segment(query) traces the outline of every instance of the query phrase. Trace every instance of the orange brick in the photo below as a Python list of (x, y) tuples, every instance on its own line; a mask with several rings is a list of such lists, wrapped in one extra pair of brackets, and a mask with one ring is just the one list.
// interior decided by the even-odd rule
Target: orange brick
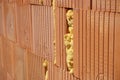
[(15, 31), (16, 27), (16, 18), (15, 14), (16, 16), (15, 12), (16, 4), (14, 3), (6, 3), (4, 7), (5, 7), (4, 10), (5, 26), (6, 32), (6, 34), (8, 39), (12, 41), (16, 41), (16, 29)]
[(114, 31), (115, 29), (114, 36), (115, 34), (114, 38), (115, 36), (114, 40), (115, 38), (114, 47), (114, 80), (119, 80), (120, 78), (119, 73), (120, 75), (120, 61), (119, 63), (120, 53), (119, 55), (120, 51), (120, 45), (119, 40), (120, 42), (120, 35), (119, 37), (120, 31), (120, 26), (119, 28), (120, 24), (119, 22), (120, 18), (120, 14), (118, 13), (116, 13), (115, 16), (115, 26)]
[(30, 5), (23, 5), (17, 4), (16, 11), (16, 24), (17, 22), (16, 26), (17, 38), (18, 43), (22, 46), (28, 48), (26, 49), (31, 49), (32, 47), (32, 43), (31, 28), (31, 15), (30, 11), (31, 13), (31, 9)]

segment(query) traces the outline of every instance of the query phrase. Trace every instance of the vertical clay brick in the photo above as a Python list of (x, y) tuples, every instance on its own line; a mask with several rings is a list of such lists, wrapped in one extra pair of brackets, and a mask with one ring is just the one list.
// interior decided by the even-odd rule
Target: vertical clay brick
[[(66, 13), (65, 9), (61, 8), (58, 8), (57, 13), (56, 14), (60, 15), (57, 17), (56, 15), (56, 26), (57, 24), (56, 29), (56, 54), (57, 52), (56, 56), (57, 62), (56, 62), (58, 66), (60, 66), (64, 68), (65, 68), (66, 62), (66, 55), (65, 57), (66, 53), (66, 52), (64, 44), (64, 34), (66, 34), (67, 28), (66, 22), (65, 24), (66, 20), (66, 14), (64, 13)], [(65, 22), (63, 22), (64, 20)]]
[(110, 11), (111, 6), (110, 3), (111, 5), (111, 0), (106, 0), (106, 11)]
[(51, 62), (49, 62), (48, 69), (48, 80), (51, 80), (52, 75), (51, 71), (52, 73), (51, 68)]
[[(47, 12), (46, 17), (46, 30), (47, 34), (45, 34), (49, 37), (46, 37), (46, 42), (47, 42), (46, 46), (47, 52), (46, 52), (48, 56), (49, 61), (51, 61), (52, 57), (52, 53), (54, 52), (50, 51), (52, 48), (50, 48), (53, 47), (51, 43), (52, 42), (54, 41), (51, 41), (52, 37), (51, 34), (52, 36), (51, 31), (51, 22), (50, 21), (52, 20), (51, 15), (51, 11), (52, 11), (51, 7), (47, 7), (46, 12), (47, 10), (46, 14)], [(50, 18), (48, 20), (47, 18), (50, 16)], [(48, 21), (48, 25), (47, 23)], [(52, 46), (50, 47), (48, 46)], [(48, 26), (50, 27), (47, 27)], [(52, 25), (52, 27), (53, 27), (53, 26)]]
[[(42, 65), (42, 64), (44, 60), (42, 58), (41, 65), (40, 62), (40, 58), (39, 60), (40, 57), (30, 52), (28, 54), (28, 79), (30, 80), (34, 80), (32, 79), (36, 80), (40, 80), (41, 78), (44, 79), (44, 76), (45, 78), (43, 71), (44, 73), (44, 69)], [(41, 67), (41, 68), (40, 69), (40, 67)], [(41, 70), (42, 70), (42, 71), (41, 72)], [(40, 74), (41, 74), (41, 75), (40, 76)]]
[(70, 75), (70, 80), (74, 80), (74, 79), (73, 75)]
[[(79, 5), (79, 9), (83, 9), (83, 4), (84, 6), (83, 1), (84, 0), (77, 0), (80, 2), (78, 3), (77, 1), (78, 6)], [(80, 3), (81, 4), (79, 4), (79, 3)]]
[(27, 58), (26, 51), (26, 50), (19, 46), (15, 46), (15, 53), (14, 57), (15, 59), (15, 63), (13, 64), (15, 64), (14, 68), (15, 68), (14, 72), (15, 70), (15, 79), (18, 80), (22, 80), (20, 79), (24, 80), (27, 80), (27, 76), (28, 78), (27, 74), (26, 70), (27, 72), (27, 65), (26, 58), (27, 60), (26, 56)]
[(91, 3), (90, 5), (91, 1), (92, 0), (83, 0), (83, 10), (90, 10), (91, 8)]
[(55, 35), (54, 37), (55, 31), (53, 30), (55, 30), (54, 26), (55, 28), (54, 22), (54, 18), (55, 20), (54, 16), (52, 7), (51, 6), (52, 11), (51, 12), (51, 44), (53, 47), (51, 48), (52, 58), (52, 62), (54, 61), (54, 45)]
[(5, 25), (7, 37), (9, 40), (16, 41), (16, 34), (15, 36), (16, 30), (16, 19), (15, 12), (16, 4), (14, 3), (8, 3), (10, 4), (6, 3), (4, 7), (5, 7), (5, 12), (4, 10), (5, 14), (4, 12), (5, 21)]
[(24, 5), (25, 4), (29, 4), (29, 3), (37, 5), (41, 5), (42, 7), (42, 5), (47, 6), (51, 6), (52, 4), (52, 0), (43, 0), (43, 3), (41, 3), (41, 0), (23, 0)]
[(62, 80), (64, 80), (64, 76), (63, 69), (62, 70)]
[(25, 70), (24, 68), (25, 72), (25, 74), (24, 72), (25, 76), (25, 80), (28, 80), (28, 52), (29, 51), (25, 50), (24, 57), (24, 66)]
[[(53, 19), (51, 18), (52, 16), (51, 14), (52, 8), (48, 6), (37, 6), (33, 5), (32, 8), (32, 23), (33, 37), (33, 52), (35, 52), (35, 54), (40, 55), (43, 57), (47, 59), (51, 59), (52, 57), (53, 52), (50, 52), (51, 49), (53, 49), (52, 42), (54, 41), (50, 40), (53, 38), (51, 36), (51, 38), (49, 37), (54, 34), (50, 34), (52, 33), (53, 26), (51, 26), (51, 22), (49, 22)], [(42, 16), (39, 16), (40, 15)], [(40, 30), (42, 31), (39, 31)]]
[(106, 9), (106, 0), (101, 0), (101, 11), (105, 11)]
[(0, 69), (2, 69), (3, 65), (3, 59), (2, 61), (3, 55), (2, 57), (3, 53), (3, 49), (2, 45), (3, 45), (2, 41), (2, 37), (0, 35)]
[(108, 55), (109, 59), (109, 63), (108, 61), (109, 67), (108, 71), (109, 70), (108, 76), (109, 80), (113, 80), (114, 76), (114, 74), (113, 70), (115, 69), (114, 66), (114, 43), (115, 35), (114, 37), (115, 31), (114, 33), (115, 27), (115, 13), (110, 13), (109, 24), (109, 50), (108, 48), (109, 52), (109, 57)]
[(95, 10), (97, 9), (97, 0), (92, 0), (91, 4), (92, 2), (92, 9)]
[(83, 44), (82, 42), (83, 46), (83, 80), (86, 80), (87, 79), (86, 75), (87, 77), (86, 71), (87, 73), (87, 49), (86, 51), (87, 45), (86, 47), (87, 43), (86, 45), (87, 39), (87, 35), (86, 37), (87, 33), (87, 29), (86, 31), (87, 25), (87, 19), (86, 15), (87, 17), (86, 10), (84, 10), (83, 13), (84, 14), (83, 17), (83, 39), (82, 37), (83, 41)]
[[(50, 37), (50, 42), (51, 44), (49, 46), (51, 54), (50, 53), (51, 57), (53, 63), (54, 59), (54, 33), (55, 35), (54, 31), (54, 27), (55, 27), (54, 23), (54, 19), (53, 10), (51, 6), (51, 10), (50, 14), (51, 13), (50, 17), (51, 15), (51, 19), (50, 22), (51, 20), (50, 25), (50, 35), (49, 33)], [(49, 14), (50, 13), (48, 13), (48, 14)], [(51, 46), (52, 46), (52, 47), (51, 48)]]
[(62, 0), (61, 6), (62, 8), (62, 3), (65, 3), (65, 6), (63, 7), (68, 7), (69, 2), (68, 4), (69, 0)]
[(59, 78), (58, 76), (59, 80), (62, 80), (62, 76), (63, 78), (62, 73), (62, 69), (60, 68), (58, 68), (58, 72)]
[(14, 67), (15, 71), (14, 69), (15, 73), (15, 79), (18, 80), (25, 80), (25, 76), (24, 72), (25, 74), (25, 69), (24, 65), (25, 65), (24, 61), (24, 57), (25, 51), (24, 49), (18, 46), (15, 46), (15, 56), (14, 54), (15, 58), (15, 66)]
[(12, 76), (8, 73), (7, 74), (7, 80), (14, 80)]
[(87, 34), (86, 32), (87, 37), (86, 35), (87, 39), (86, 43), (87, 45), (86, 44), (87, 48), (86, 47), (87, 51), (86, 53), (87, 61), (87, 71), (86, 76), (87, 74), (87, 80), (90, 80), (91, 75), (90, 77), (91, 68), (90, 70), (91, 66), (90, 61), (91, 60), (90, 56), (91, 58), (90, 47), (90, 32), (91, 28), (90, 30), (91, 26), (91, 21), (90, 23), (91, 19), (91, 11), (87, 11), (87, 16), (86, 14), (87, 18), (87, 21), (86, 19), (87, 24), (86, 27), (87, 25), (86, 30)]
[(104, 65), (104, 50), (103, 52), (104, 48), (104, 45), (103, 47), (104, 42), (103, 37), (104, 39), (104, 31), (103, 33), (104, 29), (104, 12), (100, 12), (100, 21), (99, 34), (99, 73), (98, 78), (100, 79), (104, 79), (103, 75), (104, 71), (103, 73), (104, 67), (103, 68)]
[(74, 0), (76, 1), (74, 3), (73, 0), (56, 0), (56, 3), (57, 7), (71, 8), (73, 8), (73, 5), (75, 7), (77, 5), (75, 5), (77, 1), (78, 0)]
[(2, 6), (3, 8), (2, 3), (0, 3), (0, 35), (3, 35), (3, 13), (2, 15), (3, 11)]
[[(46, 35), (47, 37), (46, 38), (46, 43), (45, 41), (46, 45), (47, 52), (46, 50), (47, 55), (47, 59), (50, 60), (51, 58), (51, 57), (52, 53), (51, 55), (48, 47), (51, 42), (50, 41), (50, 34), (49, 36), (50, 32), (49, 34), (50, 27), (51, 16), (48, 20), (47, 18), (52, 15), (49, 15), (51, 14), (50, 9), (49, 7), (46, 7), (46, 19), (45, 17), (46, 21), (45, 20), (46, 28), (45, 29), (47, 33)], [(47, 27), (48, 25), (49, 27)], [(48, 14), (48, 13), (49, 13), (50, 14)], [(48, 24), (47, 25), (47, 23), (48, 23)], [(51, 46), (52, 46), (52, 45), (51, 44)]]
[(2, 13), (1, 17), (2, 21), (1, 20), (2, 24), (1, 27), (3, 27), (3, 29), (2, 33), (4, 37), (6, 37), (6, 33), (5, 20), (5, 3), (3, 1), (1, 4), (1, 8), (2, 12), (1, 15)]
[(76, 0), (74, 0), (73, 3), (73, 8), (77, 7), (76, 6)]
[(23, 3), (24, 4), (29, 4), (30, 2), (30, 0), (17, 0)]
[(17, 12), (16, 16), (17, 14), (17, 25), (16, 23), (17, 27), (16, 26), (17, 33), (17, 37), (18, 41), (20, 44), (21, 45), (24, 47), (29, 48), (27, 49), (31, 49), (31, 41), (32, 43), (31, 39), (32, 39), (30, 35), (30, 30), (31, 32), (30, 28), (31, 30), (31, 15), (30, 11), (31, 13), (30, 8), (31, 10), (30, 5), (23, 5), (17, 4), (17, 10), (16, 10)]
[(111, 12), (115, 12), (116, 10), (116, 0), (111, 0), (111, 5), (110, 3), (111, 7)]
[[(41, 46), (42, 40), (42, 33), (41, 32), (43, 31), (39, 32), (39, 41), (40, 45), (39, 43), (40, 48), (39, 46), (40, 49), (39, 54), (40, 52), (40, 57), (42, 57), (42, 44)], [(41, 18), (39, 18), (40, 22), (41, 27), (42, 25), (42, 20), (43, 22), (42, 17), (43, 17), (42, 14), (42, 10), (40, 6), (40, 11), (39, 16), (41, 16)], [(41, 28), (40, 28), (41, 30), (43, 29)]]
[(61, 34), (63, 34), (62, 29), (63, 27), (62, 26), (63, 20), (62, 22), (63, 18), (63, 16), (62, 18), (63, 14), (62, 16), (63, 12), (62, 8), (59, 8), (59, 15), (60, 13), (59, 18), (59, 33), (60, 31), (59, 35), (60, 41), (59, 39), (60, 47), (59, 45), (60, 53), (60, 57), (61, 55), (60, 59), (61, 57), (60, 62), (60, 67), (63, 67), (62, 64), (63, 66), (62, 62), (63, 64), (62, 60), (63, 62), (62, 58), (63, 60), (62, 52), (62, 48), (63, 48), (62, 44), (63, 40), (63, 35)]
[(54, 66), (54, 69), (55, 73), (54, 71), (55, 76), (54, 74), (55, 79), (54, 77), (55, 80), (58, 79), (57, 74), (57, 70), (56, 72), (57, 69), (56, 68), (58, 67)]
[(62, 4), (63, 0), (56, 0), (57, 4), (57, 6), (61, 7), (61, 2)]
[(62, 60), (63, 68), (66, 69), (66, 48), (64, 44), (64, 38), (63, 38), (66, 33), (67, 29), (67, 25), (66, 16), (66, 9), (62, 9), (63, 11), (62, 15), (63, 17), (63, 21), (61, 20), (63, 22), (62, 25), (63, 26), (62, 29), (62, 39), (63, 37), (62, 42), (62, 55), (63, 59), (62, 57), (63, 62)]
[(120, 42), (120, 35), (119, 37), (120, 31), (120, 26), (119, 28), (120, 24), (119, 22), (120, 18), (120, 14), (118, 13), (116, 13), (115, 16), (115, 25), (114, 38), (115, 36), (114, 43), (114, 80), (119, 80), (120, 78), (119, 73), (120, 75), (120, 61), (119, 63), (120, 53), (119, 55), (120, 51), (120, 45), (119, 40)]
[[(41, 29), (42, 31), (40, 32), (41, 36), (41, 44), (40, 42), (41, 48), (41, 53), (42, 57), (41, 55), (42, 59), (44, 55), (43, 50), (43, 34), (44, 36), (43, 32), (43, 27), (41, 27)], [(44, 17), (43, 13), (44, 15), (44, 10), (42, 6), (40, 7), (41, 11), (40, 9), (41, 13), (41, 20), (40, 18), (41, 22), (41, 26), (45, 25), (44, 24)]]
[(56, 25), (56, 65), (59, 66), (60, 66), (61, 57), (60, 59), (61, 55), (60, 57), (60, 46), (59, 48), (60, 44), (59, 32), (60, 33), (59, 29), (60, 31), (59, 26), (60, 22), (59, 24), (59, 16), (60, 18), (59, 14), (60, 16), (59, 8), (57, 8), (56, 11), (57, 16), (56, 17), (56, 22), (57, 20)]
[(33, 39), (33, 52), (37, 53), (39, 51), (38, 47), (39, 49), (39, 42), (38, 44), (39, 40), (39, 27), (38, 23), (40, 23), (39, 20), (40, 17), (38, 15), (39, 13), (38, 12), (40, 8), (37, 6), (32, 6), (32, 25)]
[(94, 79), (95, 75), (95, 69), (94, 71), (95, 67), (95, 60), (94, 62), (95, 58), (95, 54), (94, 49), (95, 49), (94, 42), (95, 40), (94, 39), (95, 31), (94, 33), (95, 29), (95, 24), (94, 26), (95, 20), (95, 12), (93, 11), (91, 11), (91, 51), (90, 49), (91, 55), (91, 80), (96, 80)]
[(7, 40), (7, 39), (4, 38), (3, 43), (3, 54), (4, 52), (3, 57), (3, 62), (4, 70), (8, 72), (12, 78), (13, 76), (14, 78), (14, 48), (12, 47), (14, 47), (12, 42)]
[(79, 9), (75, 9), (73, 10), (74, 12), (74, 16), (73, 14), (74, 18), (73, 17), (74, 21), (74, 24), (73, 22), (74, 26), (73, 32), (74, 38), (73, 37), (74, 46), (73, 44), (74, 48), (73, 46), (74, 52), (73, 60), (74, 64), (73, 63), (74, 67), (74, 75), (77, 77), (79, 77), (79, 36), (78, 38), (79, 34), (79, 31), (78, 33), (79, 27)]
[(109, 33), (109, 12), (105, 12), (104, 21), (104, 79), (107, 80), (108, 78), (108, 68), (109, 64), (108, 66), (109, 55), (108, 51), (109, 45), (108, 47), (109, 43), (109, 35), (108, 37)]
[[(44, 48), (45, 38), (46, 34), (44, 34), (45, 22), (45, 8), (46, 7), (42, 6), (41, 7), (43, 11), (42, 13), (43, 15), (43, 20), (42, 18), (43, 22), (43, 25), (41, 26), (42, 28), (42, 36), (43, 34), (42, 39), (43, 40), (41, 44), (42, 44), (42, 48), (43, 52), (42, 51), (43, 55), (43, 58), (45, 58)], [(39, 6), (38, 5), (38, 7), (39, 7)], [(39, 20), (38, 19), (38, 21), (39, 21)], [(45, 35), (45, 36), (44, 37), (44, 35)]]
[(80, 71), (79, 69), (80, 79), (82, 80), (83, 78), (83, 11), (81, 9), (79, 13), (80, 14), (79, 19), (80, 17), (80, 21), (78, 22), (80, 22), (79, 27), (79, 50), (80, 48), (79, 54), (80, 58), (79, 59), (79, 65)]
[(101, 6), (101, 0), (97, 0), (97, 10), (101, 11), (100, 10)]
[(99, 71), (98, 67), (99, 69), (99, 57), (98, 59), (99, 55), (99, 21), (100, 23), (99, 18), (100, 18), (99, 15), (100, 15), (99, 12), (95, 12), (95, 24), (94, 22), (95, 26), (95, 80), (97, 78)]
[(120, 0), (116, 0), (116, 12), (120, 12)]

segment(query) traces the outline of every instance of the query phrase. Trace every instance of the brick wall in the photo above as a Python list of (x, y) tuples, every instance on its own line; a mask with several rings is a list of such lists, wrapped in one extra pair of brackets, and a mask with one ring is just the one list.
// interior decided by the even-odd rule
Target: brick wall
[[(120, 21), (120, 0), (55, 0), (55, 4), (53, 0), (0, 0), (0, 80), (120, 80), (120, 58), (119, 60), (120, 54)], [(66, 47), (64, 43), (64, 35), (68, 33), (68, 27), (66, 14), (68, 10), (73, 10), (73, 73), (69, 73), (67, 64), (67, 60)], [(46, 67), (42, 66), (46, 59), (48, 63)], [(45, 72), (48, 71), (48, 73)]]

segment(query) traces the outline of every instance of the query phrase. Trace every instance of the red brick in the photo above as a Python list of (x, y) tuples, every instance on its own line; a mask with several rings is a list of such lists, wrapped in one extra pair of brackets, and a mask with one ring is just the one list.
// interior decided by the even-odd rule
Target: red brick
[(120, 12), (120, 0), (116, 0), (116, 12)]
[(103, 43), (104, 39), (103, 41), (104, 34), (103, 29), (104, 31), (104, 12), (100, 12), (100, 20), (99, 33), (99, 74), (100, 78), (99, 76), (100, 79), (104, 79), (104, 77), (100, 75), (103, 75), (104, 71), (103, 73), (104, 67), (104, 53), (103, 52), (104, 48), (103, 50), (104, 46), (103, 48), (104, 41)]
[(31, 9), (30, 5), (23, 5), (17, 4), (16, 13), (16, 21), (17, 25), (16, 23), (17, 27), (16, 25), (17, 36), (17, 40), (20, 45), (29, 49), (31, 49), (32, 45), (31, 46), (32, 41), (31, 30), (31, 15), (30, 11), (31, 13)]
[(35, 4), (40, 5), (51, 6), (52, 4), (52, 0), (43, 0), (43, 4), (40, 3), (40, 0), (22, 0), (25, 2), (29, 3), (30, 1), (30, 4)]
[(18, 46), (15, 46), (15, 53), (14, 58), (15, 56), (15, 61), (14, 66), (15, 64), (14, 68), (15, 74), (15, 80), (25, 80), (25, 74), (26, 76), (25, 72), (26, 74), (25, 65), (25, 49), (22, 48)]
[(87, 74), (87, 80), (90, 80), (91, 74), (90, 76), (91, 68), (90, 70), (91, 66), (90, 59), (91, 59), (90, 46), (90, 31), (91, 25), (90, 27), (91, 23), (91, 11), (87, 11), (87, 16), (86, 14), (87, 17), (86, 24), (87, 22), (86, 27), (87, 25), (86, 29), (86, 33), (87, 31), (86, 36), (87, 37), (86, 40), (87, 40), (86, 43), (86, 53), (87, 57), (86, 55), (87, 61), (87, 65), (86, 63), (87, 67), (87, 71), (86, 76)]
[(6, 3), (2, 2), (0, 4), (0, 35), (4, 35), (2, 36), (6, 37), (5, 26), (5, 17), (3, 16), (5, 16), (4, 12), (4, 8), (5, 4)]
[(97, 10), (100, 11), (101, 9), (101, 0), (97, 0)]
[(120, 54), (120, 45), (119, 40), (120, 42), (120, 35), (119, 37), (120, 31), (120, 26), (119, 28), (120, 24), (120, 21), (119, 23), (120, 19), (120, 14), (118, 13), (116, 13), (115, 16), (115, 26), (114, 30), (115, 28), (114, 36), (115, 34), (114, 38), (115, 36), (114, 41), (115, 39), (114, 46), (114, 80), (119, 80), (120, 78), (119, 73), (120, 75), (120, 61), (119, 60), (120, 56), (119, 52)]
[(14, 80), (14, 78), (13, 77), (8, 74), (10, 73), (7, 73), (7, 80)]
[[(28, 52), (28, 80), (34, 80), (32, 79), (37, 80), (44, 79), (44, 76), (45, 78), (43, 71), (44, 73), (44, 66), (43, 68), (42, 64), (44, 60), (44, 59), (39, 56), (36, 55), (30, 52)], [(42, 61), (40, 61), (41, 58)]]
[(91, 29), (90, 30), (91, 34), (90, 32), (91, 36), (91, 41), (90, 39), (91, 43), (91, 47), (90, 45), (91, 49), (90, 48), (91, 56), (91, 62), (90, 60), (91, 64), (91, 80), (95, 80), (95, 60), (94, 62), (95, 58), (94, 55), (95, 57), (95, 50), (94, 52), (95, 48), (94, 44), (95, 46), (94, 40), (95, 42), (95, 31), (94, 33), (95, 29), (95, 24), (94, 26), (95, 22), (95, 12), (93, 11), (91, 11)]
[(101, 0), (101, 11), (105, 11), (106, 9), (106, 1), (108, 0)]
[(72, 65), (76, 65), (74, 67), (74, 75), (77, 77), (79, 77), (79, 31), (78, 33), (79, 27), (79, 8), (78, 10), (76, 9), (72, 10), (74, 11), (74, 16), (73, 14), (74, 18), (74, 24), (73, 22), (74, 26), (73, 32), (74, 36), (74, 39), (73, 37), (74, 46), (73, 44), (74, 48), (73, 46), (74, 51), (73, 56), (74, 54), (73, 58), (74, 64)]
[(111, 5), (110, 3), (111, 7), (111, 12), (115, 12), (116, 10), (116, 0), (111, 0)]
[(86, 31), (87, 27), (87, 16), (86, 11), (87, 10), (83, 11), (83, 15), (84, 13), (83, 18), (83, 35), (82, 40), (83, 38), (83, 44), (82, 42), (83, 46), (83, 57), (82, 55), (83, 59), (83, 80), (85, 79), (86, 80), (87, 79), (86, 75), (87, 76), (86, 72), (87, 74), (87, 49), (86, 51), (87, 45), (86, 47), (87, 43), (86, 44), (87, 40), (87, 29)]
[(93, 10), (97, 10), (97, 0), (92, 0), (92, 8)]
[(3, 42), (3, 54), (4, 52), (3, 57), (3, 65), (4, 71), (7, 71), (10, 75), (10, 76), (14, 78), (14, 47), (13, 43), (4, 38), (2, 39), (4, 39)]
[[(64, 68), (65, 70), (66, 66), (66, 49), (64, 43), (64, 35), (65, 35), (67, 30), (66, 19), (66, 10), (62, 8), (58, 8), (56, 12), (57, 16), (56, 14), (56, 27), (57, 25), (56, 30), (56, 57), (57, 61), (56, 59), (57, 63), (56, 61), (58, 67), (59, 66), (60, 66)], [(60, 17), (61, 16), (63, 17)]]
[(83, 41), (83, 17), (84, 13), (83, 15), (83, 10), (80, 10), (79, 15), (80, 13), (79, 19), (80, 19), (79, 23), (80, 21), (79, 26), (79, 57), (80, 55), (79, 62), (79, 67), (80, 69), (79, 68), (80, 79), (82, 80), (83, 78), (83, 56), (82, 58), (83, 54), (83, 43), (82, 45)]
[(110, 15), (109, 22), (109, 50), (108, 48), (109, 52), (109, 57), (108, 55), (109, 61), (109, 71), (108, 76), (109, 80), (113, 80), (114, 76), (113, 74), (114, 74), (113, 70), (114, 72), (114, 45), (115, 41), (114, 43), (115, 31), (115, 13), (110, 13), (109, 17)]
[[(32, 8), (32, 27), (33, 43), (33, 52), (35, 52), (35, 54), (40, 55), (43, 57), (44, 57), (48, 59), (52, 60), (52, 58), (53, 52), (50, 52), (51, 49), (53, 49), (53, 43), (52, 39), (53, 41), (53, 36), (52, 36), (48, 33), (52, 33), (53, 30), (53, 26), (50, 25), (54, 25), (52, 24), (54, 23), (50, 22), (52, 20), (51, 16), (52, 18), (51, 12), (52, 14), (52, 7), (46, 6), (37, 6), (33, 5)], [(48, 18), (49, 16), (49, 20)], [(39, 16), (40, 15), (42, 16)], [(39, 31), (40, 30), (42, 31)]]
[(0, 3), (0, 35), (3, 35), (3, 3)]
[(6, 34), (8, 39), (12, 41), (16, 41), (16, 34), (15, 36), (16, 33), (16, 29), (15, 31), (16, 27), (16, 13), (15, 15), (16, 11), (15, 13), (16, 4), (14, 3), (6, 3), (4, 7), (5, 7), (4, 10), (5, 24)]
[(108, 80), (106, 79), (108, 79), (108, 65), (109, 67), (108, 62), (109, 56), (108, 51), (109, 45), (108, 47), (109, 41), (109, 12), (105, 12), (104, 21), (104, 79)]
[(95, 20), (94, 26), (95, 24), (95, 79), (98, 75), (99, 71), (98, 72), (99, 64), (99, 57), (98, 59), (99, 55), (99, 27), (100, 23), (99, 25), (100, 21), (100, 13), (99, 12), (95, 12), (95, 16), (94, 14), (95, 18), (94, 20)]
[(0, 68), (0, 80), (7, 80), (7, 72), (5, 71), (3, 70), (5, 69)]
[(106, 11), (110, 11), (111, 5), (110, 6), (111, 0), (106, 0)]
[(2, 58), (3, 53), (3, 49), (2, 44), (3, 46), (2, 42), (3, 44), (2, 37), (0, 35), (0, 67), (2, 70), (3, 64), (3, 58), (2, 60), (3, 56)]

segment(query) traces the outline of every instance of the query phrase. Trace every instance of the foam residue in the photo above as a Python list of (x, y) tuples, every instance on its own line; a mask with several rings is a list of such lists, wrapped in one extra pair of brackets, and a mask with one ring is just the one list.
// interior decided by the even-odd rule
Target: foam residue
[(71, 73), (73, 73), (73, 10), (68, 10), (66, 14), (67, 21), (68, 27), (68, 33), (64, 35), (64, 43), (66, 47), (66, 59), (68, 71)]
[(45, 70), (45, 80), (48, 80), (48, 62), (49, 61), (45, 60), (44, 59), (43, 66)]

